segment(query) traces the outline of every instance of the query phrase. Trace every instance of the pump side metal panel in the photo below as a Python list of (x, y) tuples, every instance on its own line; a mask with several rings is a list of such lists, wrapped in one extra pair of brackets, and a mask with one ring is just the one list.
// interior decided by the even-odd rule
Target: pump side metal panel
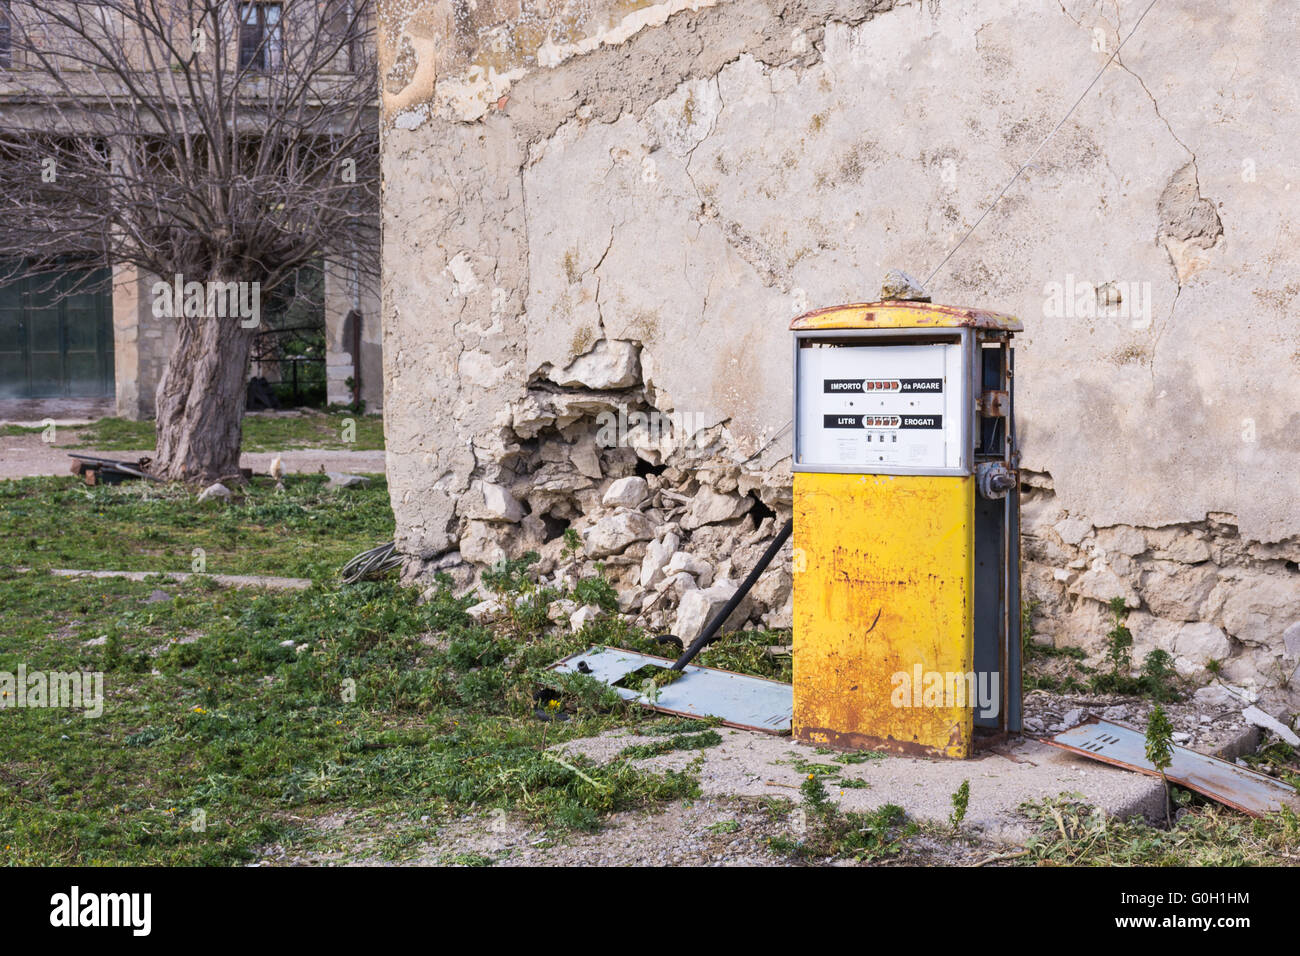
[(973, 610), (970, 599), (974, 569), (974, 477), (798, 473), (794, 474), (794, 737), (806, 742), (845, 749), (871, 749), (932, 756), (967, 757), (972, 749), (973, 717), (963, 682), (958, 706), (954, 683), (973, 671)]

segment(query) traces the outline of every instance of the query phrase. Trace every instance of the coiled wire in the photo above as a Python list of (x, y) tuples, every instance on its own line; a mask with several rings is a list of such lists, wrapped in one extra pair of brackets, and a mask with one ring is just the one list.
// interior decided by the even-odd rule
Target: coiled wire
[(339, 572), (345, 583), (354, 583), (368, 577), (377, 577), (400, 566), (403, 561), (403, 556), (395, 551), (395, 542), (391, 542), (358, 554), (347, 562)]

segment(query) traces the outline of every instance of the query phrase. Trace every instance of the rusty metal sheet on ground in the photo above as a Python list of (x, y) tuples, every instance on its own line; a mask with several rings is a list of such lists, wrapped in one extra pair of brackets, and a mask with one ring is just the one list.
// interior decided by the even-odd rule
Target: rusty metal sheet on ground
[(791, 685), (763, 678), (688, 664), (679, 679), (658, 689), (655, 701), (651, 701), (641, 690), (616, 686), (618, 681), (645, 666), (671, 667), (672, 660), (616, 648), (593, 647), (554, 663), (549, 669), (561, 673), (583, 672), (578, 665), (584, 662), (590, 676), (609, 685), (623, 698), (664, 713), (693, 717), (717, 717), (727, 726), (782, 735), (790, 731), (793, 707)]
[[(1300, 797), (1292, 787), (1271, 777), (1217, 758), (1175, 746), (1170, 767), (1165, 771), (1168, 780), (1253, 816), (1276, 812), (1284, 806), (1300, 811)], [(1142, 732), (1094, 717), (1045, 741), (1050, 745), (1121, 767), (1159, 777), (1159, 771), (1145, 757), (1145, 736)]]

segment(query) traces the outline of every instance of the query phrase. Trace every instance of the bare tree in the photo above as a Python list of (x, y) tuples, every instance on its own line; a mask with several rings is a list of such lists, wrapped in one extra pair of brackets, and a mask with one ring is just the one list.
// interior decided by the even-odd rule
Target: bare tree
[(370, 0), (14, 0), (8, 7), (9, 57), (0, 56), (0, 248), (22, 255), (24, 270), (53, 272), (71, 261), (125, 264), (157, 277), (154, 306), (176, 321), (176, 343), (157, 390), (157, 474), (168, 479), (206, 481), (237, 476), (248, 361), (260, 300), (313, 260), (374, 275), (377, 265), (378, 146), (377, 90)]

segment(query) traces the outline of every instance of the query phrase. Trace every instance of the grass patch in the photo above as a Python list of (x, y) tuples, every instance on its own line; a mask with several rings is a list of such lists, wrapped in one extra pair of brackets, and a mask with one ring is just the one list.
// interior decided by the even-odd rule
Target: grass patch
[(284, 478), (285, 492), (276, 492), (270, 480), (256, 480), (242, 489), (240, 498), (197, 503), (195, 495), (182, 487), (143, 482), (87, 487), (72, 476), (30, 478), (0, 483), (0, 567), (71, 568), (146, 571), (192, 571), (199, 548), (207, 572), (227, 574), (259, 573), (328, 579), (353, 555), (392, 538), (394, 527), (385, 478), (373, 475), (368, 486), (328, 491), (322, 475), (291, 475)]
[[(1156, 828), (1139, 819), (1121, 822), (1078, 800), (1076, 795), (1064, 795), (1058, 798), (1024, 805), (1021, 809), (1036, 823), (1036, 831), (1026, 845), (1027, 854), (1020, 862), (1041, 865), (1132, 866), (1220, 866), (1293, 865), (1300, 856), (1300, 817), (1289, 809), (1258, 819), (1209, 803), (1184, 807), (1170, 829)], [(1179, 790), (1176, 802), (1194, 803), (1192, 795)]]
[[(187, 585), (169, 602), (145, 603), (152, 585), (122, 581), (61, 580), (3, 571), (0, 585), (11, 598), (0, 613), (5, 639), (0, 670), (102, 670), (105, 674), (104, 715), (96, 720), (65, 710), (19, 709), (5, 712), (6, 749), (0, 772), (0, 862), (30, 864), (232, 864), (250, 859), (265, 842), (293, 845), (313, 816), (380, 805), (398, 806), (415, 816), (503, 808), (556, 828), (595, 828), (604, 813), (697, 794), (696, 780), (685, 773), (645, 773), (620, 760), (600, 768), (579, 757), (554, 758), (545, 747), (626, 723), (629, 715), (609, 689), (572, 681), (563, 694), (573, 719), (561, 724), (536, 721), (531, 693), (543, 667), (581, 643), (563, 631), (512, 639), (476, 626), (446, 592), (427, 605), (391, 581), (287, 593), (254, 593)], [(421, 640), (432, 631), (452, 637), (445, 651)], [(401, 839), (391, 836), (381, 852), (401, 852)]]
[(774, 850), (799, 859), (849, 858), (861, 862), (868, 862), (899, 854), (908, 840), (920, 832), (920, 828), (907, 818), (901, 807), (890, 803), (869, 812), (841, 812), (828, 795), (822, 780), (817, 774), (809, 773), (801, 787), (803, 816), (802, 832), (792, 837), (783, 836), (771, 838), (768, 845)]
[(697, 665), (711, 667), (773, 679), (788, 683), (792, 681), (793, 657), (788, 654), (774, 657), (766, 653), (767, 647), (790, 644), (790, 630), (776, 631), (765, 629), (752, 629), (727, 633), (699, 653), (692, 663)]
[(669, 736), (683, 734), (699, 733), (721, 724), (721, 718), (666, 718), (646, 723), (638, 728), (638, 734), (645, 736)]
[(616, 682), (615, 686), (627, 689), (640, 691), (645, 695), (653, 696), (657, 693), (658, 689), (675, 682), (685, 676), (685, 672), (674, 670), (654, 664), (647, 664), (625, 675)]
[[(697, 759), (685, 771), (656, 773), (632, 765), (639, 756), (715, 746), (722, 741), (711, 720), (657, 719), (589, 676), (549, 672), (548, 664), (597, 642), (655, 654), (660, 645), (616, 615), (598, 619), (578, 636), (546, 620), (546, 604), (563, 593), (538, 583), (528, 555), (489, 578), (510, 611), (490, 628), (474, 623), (444, 582), (428, 603), (390, 579), (342, 587), (335, 576), (346, 559), (394, 534), (385, 481), (329, 493), (321, 476), (288, 476), (284, 492), (256, 480), (234, 499), (203, 504), (181, 487), (139, 482), (88, 488), (71, 476), (0, 482), (0, 670), (99, 671), (104, 674), (104, 711), (98, 719), (65, 709), (4, 709), (5, 748), (0, 754), (0, 864), (70, 865), (239, 864), (273, 844), (292, 854), (322, 848), (356, 853), (355, 839), (325, 820), (381, 821), (378, 839), (365, 850), (394, 861), (425, 853), (441, 822), (466, 812), (506, 811), (554, 831), (596, 828), (610, 812), (698, 796)], [(43, 572), (55, 567), (191, 571), (195, 548), (203, 549), (208, 572), (303, 576), (315, 582), (306, 592), (227, 590), (202, 577), (186, 583), (56, 578)], [(567, 741), (629, 726), (648, 729), (654, 740), (603, 765), (558, 750)], [(709, 650), (737, 670), (752, 668), (769, 677), (782, 666), (754, 652), (771, 637), (749, 633), (726, 636)], [(538, 720), (537, 685), (550, 687), (552, 719)], [(599, 573), (580, 584), (597, 603), (607, 587)]]
[[(383, 423), (381, 416), (305, 410), (300, 414), (287, 416), (247, 415), (242, 422), (242, 452), (274, 452), (302, 448), (337, 450), (380, 450), (384, 448)], [(155, 422), (151, 421), (132, 421), (116, 418), (105, 418), (86, 426), (68, 426), (75, 436), (75, 443), (69, 446), (109, 451), (150, 451), (156, 448)], [(8, 433), (15, 434), (41, 430), (37, 428)]]
[[(406, 859), (434, 836), (430, 821), (499, 808), (555, 830), (597, 828), (605, 813), (699, 795), (692, 772), (648, 773), (619, 758), (603, 766), (553, 750), (557, 744), (633, 723), (639, 716), (609, 688), (584, 675), (554, 675), (546, 666), (590, 642), (535, 613), (551, 594), (521, 573), (501, 585), (516, 600), (510, 618), (490, 628), (475, 624), (445, 586), (427, 603), (392, 579), (341, 587), (334, 576), (344, 558), (393, 534), (385, 484), (325, 493), (317, 476), (294, 476), (283, 493), (254, 484), (242, 500), (197, 506), (188, 492), (140, 483), (89, 489), (71, 479), (28, 479), (0, 484), (0, 671), (102, 671), (104, 715), (88, 719), (78, 710), (23, 708), (2, 711), (6, 746), (0, 757), (0, 864), (238, 864), (271, 843), (292, 850), (341, 839), (312, 825), (316, 818), (383, 819), (386, 829), (374, 849), (383, 859)], [(309, 591), (281, 592), (223, 589), (206, 579), (161, 584), (168, 598), (150, 600), (161, 582), (54, 578), (41, 570), (56, 566), (187, 569), (195, 546), (206, 548), (208, 571), (303, 575), (317, 581)], [(550, 684), (568, 721), (538, 721), (534, 693), (538, 682)], [(649, 641), (620, 621), (602, 624), (601, 638)], [(681, 733), (661, 742), (676, 749), (688, 742)], [(689, 743), (704, 746), (707, 726)]]
[(1041, 602), (1032, 599), (1023, 603), (1021, 617), (1024, 672), (1023, 691), (1042, 690), (1053, 693), (1084, 693), (1117, 694), (1149, 699), (1159, 703), (1182, 700), (1184, 690), (1169, 654), (1157, 648), (1144, 657), (1139, 674), (1133, 675), (1132, 636), (1126, 624), (1128, 612), (1123, 598), (1115, 598), (1108, 603), (1113, 625), (1106, 635), (1106, 670), (1096, 670), (1086, 664), (1087, 653), (1080, 647), (1041, 646), (1033, 642), (1035, 631), (1033, 621)]
[(722, 737), (715, 731), (710, 730), (697, 734), (681, 734), (647, 744), (632, 745), (623, 749), (617, 756), (621, 759), (644, 759), (676, 751), (691, 750), (700, 750), (722, 744)]

